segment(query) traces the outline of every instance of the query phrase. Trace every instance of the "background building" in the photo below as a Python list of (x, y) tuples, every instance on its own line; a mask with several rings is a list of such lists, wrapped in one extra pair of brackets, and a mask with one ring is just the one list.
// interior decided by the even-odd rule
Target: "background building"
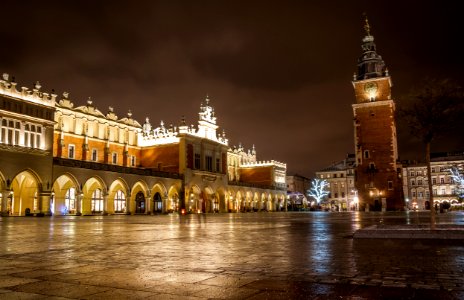
[(298, 174), (286, 176), (287, 190), (287, 200), (288, 210), (299, 210), (307, 208), (309, 206), (309, 202), (307, 198), (307, 193), (311, 186), (311, 180), (308, 178)]
[[(456, 207), (462, 208), (462, 200), (460, 197), (460, 188), (459, 183), (454, 182), (449, 171), (452, 167), (458, 168), (461, 174), (464, 172), (464, 152), (456, 153), (431, 153), (431, 167), (432, 189), (434, 197), (434, 204)], [(405, 206), (409, 209), (430, 209), (430, 200), (428, 187), (427, 168), (425, 163), (405, 163), (403, 166), (403, 185), (405, 200)]]
[(359, 209), (358, 204), (357, 191), (355, 185), (354, 171), (355, 171), (355, 154), (348, 154), (344, 160), (337, 162), (326, 168), (320, 171), (316, 172), (316, 177), (327, 181), (329, 185), (328, 184), (329, 193), (326, 199), (323, 204), (324, 207), (334, 211), (355, 211)]

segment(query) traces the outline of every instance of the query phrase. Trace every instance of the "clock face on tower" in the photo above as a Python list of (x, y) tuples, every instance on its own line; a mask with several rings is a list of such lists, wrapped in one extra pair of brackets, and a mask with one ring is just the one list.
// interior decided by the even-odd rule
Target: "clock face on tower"
[(366, 92), (371, 95), (376, 93), (378, 87), (376, 82), (367, 82), (364, 86), (364, 88), (365, 92)]

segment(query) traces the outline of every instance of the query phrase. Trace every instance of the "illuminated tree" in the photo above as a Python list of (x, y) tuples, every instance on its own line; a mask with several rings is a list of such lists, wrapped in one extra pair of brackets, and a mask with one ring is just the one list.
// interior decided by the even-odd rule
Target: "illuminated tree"
[(431, 143), (438, 137), (454, 129), (459, 127), (462, 120), (463, 91), (461, 87), (455, 83), (447, 79), (441, 80), (427, 79), (420, 88), (413, 90), (407, 97), (399, 110), (399, 117), (406, 122), (410, 129), (412, 135), (420, 139), (423, 143), (425, 147), (425, 156), (427, 167), (427, 171), (430, 209), (431, 215), (431, 228), (435, 229), (435, 211), (432, 185), (430, 161)]
[(316, 178), (312, 180), (311, 184), (311, 188), (308, 192), (308, 196), (314, 198), (316, 201), (318, 205), (322, 199), (329, 194), (329, 192), (327, 188), (329, 184), (326, 180)]
[(450, 169), (451, 177), (456, 184), (459, 197), (461, 200), (464, 196), (464, 175), (460, 173), (458, 168), (457, 167), (453, 167), (451, 168)]

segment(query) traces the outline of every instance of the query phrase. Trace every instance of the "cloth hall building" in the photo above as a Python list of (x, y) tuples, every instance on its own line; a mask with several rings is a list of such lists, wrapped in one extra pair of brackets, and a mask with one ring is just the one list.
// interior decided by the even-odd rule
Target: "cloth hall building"
[(201, 104), (197, 126), (188, 126), (183, 119), (178, 126), (152, 125), (147, 117), (143, 125), (136, 121), (129, 112), (126, 117), (119, 118), (110, 106), (106, 115), (98, 109), (89, 98), (85, 106), (75, 106), (67, 92), (59, 100), (55, 94), (43, 92), (38, 81), (32, 89), (25, 87), (18, 88), (16, 82), (10, 79), (8, 74), (3, 74), (0, 83), (0, 206), (2, 216), (44, 215), (143, 214), (163, 213), (180, 211), (200, 213), (220, 212), (273, 211), (286, 209), (286, 164), (275, 161), (258, 161), (255, 148), (246, 151), (242, 146), (231, 148), (224, 132), (219, 133), (214, 110), (208, 98)]

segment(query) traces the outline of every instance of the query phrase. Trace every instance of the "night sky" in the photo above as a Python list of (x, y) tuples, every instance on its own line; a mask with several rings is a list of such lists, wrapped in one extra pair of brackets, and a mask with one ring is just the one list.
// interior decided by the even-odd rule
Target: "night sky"
[[(355, 98), (351, 82), (361, 51), (361, 40), (365, 34), (363, 12), (367, 13), (378, 51), (386, 63), (393, 81), (393, 98), (398, 101), (414, 86), (426, 77), (464, 79), (463, 16), (455, 1), (442, 1), (429, 4), (424, 1), (170, 1), (1, 1), (0, 73), (10, 73), (19, 85), (31, 88), (35, 81), (40, 81), (43, 91), (55, 90), (58, 95), (67, 90), (76, 106), (84, 105), (90, 95), (96, 107), (106, 114), (110, 105), (122, 119), (129, 109), (141, 124), (147, 116), (155, 126), (162, 120), (167, 124), (177, 125), (184, 114), (188, 124), (197, 124), (200, 104), (208, 94), (215, 109), (220, 130), (225, 129), (231, 147), (241, 142), (246, 149), (255, 144), (259, 159), (287, 162), (288, 174), (298, 173), (310, 177), (317, 170), (323, 168), (353, 152), (352, 104)], [(422, 158), (422, 150), (410, 135), (408, 129), (398, 125), (400, 159)], [(432, 151), (464, 151), (464, 139), (459, 135), (438, 140), (432, 147)]]

